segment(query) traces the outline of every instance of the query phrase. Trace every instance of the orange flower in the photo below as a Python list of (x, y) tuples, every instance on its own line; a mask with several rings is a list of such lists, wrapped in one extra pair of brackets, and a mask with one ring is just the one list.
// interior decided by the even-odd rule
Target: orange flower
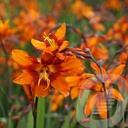
[(84, 50), (88, 47), (90, 50), (92, 54), (96, 59), (100, 59), (104, 60), (108, 59), (108, 49), (105, 47), (104, 42), (106, 41), (106, 37), (104, 36), (90, 36), (92, 37), (87, 37), (86, 40), (86, 46), (85, 43), (81, 43), (81, 44), (80, 48)]
[[(86, 116), (89, 116), (91, 112), (95, 105), (99, 113), (100, 117), (106, 119), (107, 117), (107, 108), (106, 97), (104, 95), (104, 89), (102, 83), (97, 79), (101, 79), (101, 75), (104, 77), (104, 85), (106, 89), (107, 98), (113, 98), (122, 102), (124, 101), (123, 97), (122, 96), (117, 90), (112, 87), (112, 83), (114, 83), (119, 77), (122, 74), (123, 68), (126, 66), (123, 64), (119, 66), (114, 69), (113, 69), (106, 71), (103, 67), (102, 69), (102, 73), (104, 74), (101, 74), (100, 69), (97, 65), (98, 64), (92, 63), (91, 62), (91, 66), (97, 74), (97, 77), (93, 77), (89, 79), (87, 79), (81, 88), (82, 89), (86, 89), (94, 91), (94, 93), (92, 93), (89, 97), (85, 106), (84, 112)], [(102, 111), (100, 106), (104, 106), (104, 109), (103, 107)]]
[(94, 16), (90, 18), (90, 24), (94, 30), (99, 31), (105, 31), (106, 30), (105, 26), (101, 23), (102, 21), (103, 20), (101, 15), (97, 15), (95, 14)]
[(2, 39), (6, 39), (5, 38), (10, 36), (11, 34), (11, 30), (9, 24), (9, 20), (7, 20), (3, 23), (0, 19), (0, 36)]
[(64, 58), (63, 54), (59, 53), (62, 51), (66, 49), (69, 44), (69, 42), (65, 40), (64, 39), (66, 31), (66, 26), (64, 22), (61, 26), (55, 33), (52, 37), (53, 38), (48, 37), (51, 35), (47, 36), (45, 33), (44, 38), (44, 42), (39, 41), (34, 39), (31, 40), (32, 45), (39, 50), (45, 51), (49, 51), (55, 54), (55, 56), (61, 59), (62, 61)]
[[(20, 50), (13, 50), (12, 53), (12, 57), (14, 60), (16, 62), (24, 69), (22, 74), (15, 79), (14, 81), (15, 83), (23, 85), (24, 89), (29, 98), (27, 99), (32, 99), (33, 95), (37, 96), (38, 97), (43, 97), (47, 95), (48, 95), (49, 92), (51, 87), (53, 87), (60, 91), (60, 92), (66, 96), (69, 94), (70, 87), (68, 83), (65, 79), (64, 76), (67, 76), (81, 74), (84, 69), (84, 68), (81, 63), (81, 61), (74, 56), (65, 56), (65, 60), (61, 60), (55, 57), (54, 54), (48, 51), (44, 51), (41, 56), (41, 59), (36, 59), (35, 57), (29, 56), (27, 52)], [(33, 94), (31, 97), (30, 94)], [(32, 93), (29, 92), (32, 91)]]
[(117, 11), (121, 8), (121, 4), (120, 0), (107, 0), (107, 2), (106, 0), (104, 4), (108, 9), (112, 9)]
[(128, 27), (128, 18), (124, 16), (125, 17), (121, 17), (118, 21), (114, 23), (113, 27), (109, 29), (109, 32), (108, 30), (107, 35), (108, 39), (116, 41), (117, 43), (122, 42), (119, 44), (124, 45), (128, 44), (128, 33), (127, 35)]
[(25, 11), (21, 11), (19, 17), (14, 18), (13, 23), (17, 25), (18, 26), (14, 28), (14, 30), (17, 36), (21, 42), (21, 43), (25, 44), (24, 43), (31, 40), (31, 38), (42, 39), (42, 33), (47, 32), (49, 32), (54, 26), (55, 28), (56, 22), (52, 16), (48, 16), (48, 17), (43, 16), (38, 12), (34, 10), (30, 9), (26, 11), (28, 12), (26, 13)]
[(24, 7), (26, 9), (28, 9), (39, 10), (39, 6), (36, 0), (27, 1), (25, 0), (19, 0), (20, 5)]
[(101, 22), (102, 20), (102, 16), (98, 15), (94, 12), (92, 7), (87, 5), (86, 4), (86, 3), (80, 0), (76, 0), (72, 7), (73, 9), (73, 13), (78, 17), (76, 18), (80, 19), (84, 17), (88, 19), (90, 24), (92, 27), (94, 29), (98, 31), (101, 30), (101, 31), (105, 31), (106, 30), (104, 26)]
[(93, 16), (94, 16), (95, 13), (94, 12), (92, 7), (85, 4), (85, 2), (83, 2), (80, 0), (76, 0), (72, 7), (73, 9), (73, 13), (76, 14), (78, 19), (82, 19), (80, 18), (85, 17), (88, 19), (89, 19)]
[(40, 16), (41, 15), (37, 12), (33, 10), (28, 10), (28, 13), (27, 13), (23, 11), (20, 12), (20, 16), (15, 18), (14, 17), (13, 23), (17, 25), (18, 26), (14, 28), (14, 30), (18, 38), (20, 38), (20, 41), (23, 42), (29, 41), (35, 34), (37, 30), (35, 30), (36, 26), (36, 24), (34, 24), (36, 21)]
[(127, 52), (125, 53), (126, 52), (122, 52), (119, 56), (119, 60), (120, 62), (125, 64), (128, 58), (128, 56)]
[(52, 52), (57, 50), (59, 52), (65, 49), (69, 44), (69, 42), (65, 40), (64, 41), (64, 37), (66, 32), (66, 26), (64, 22), (61, 26), (56, 32), (51, 39), (49, 36), (50, 36), (50, 33), (47, 37), (46, 33), (43, 37), (44, 37), (44, 42), (39, 41), (34, 39), (31, 40), (33, 46), (38, 49), (41, 50), (47, 50)]
[(52, 112), (55, 112), (58, 108), (60, 106), (63, 104), (64, 96), (61, 94), (56, 90), (54, 90), (53, 94), (49, 96), (49, 97), (51, 101), (51, 103), (50, 108)]
[(67, 82), (68, 82), (71, 88), (71, 90), (70, 95), (72, 99), (73, 99), (77, 98), (80, 92), (80, 89), (82, 85), (85, 81), (86, 79), (92, 76), (95, 76), (93, 75), (94, 74), (84, 73), (80, 75), (77, 75), (65, 77)]

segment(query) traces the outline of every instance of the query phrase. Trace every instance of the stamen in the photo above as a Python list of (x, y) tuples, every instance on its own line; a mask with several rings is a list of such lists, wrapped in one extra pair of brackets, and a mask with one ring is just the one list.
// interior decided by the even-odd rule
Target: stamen
[(47, 82), (47, 85), (45, 89), (44, 88), (44, 92), (50, 85), (50, 81), (48, 77), (48, 75), (45, 69), (44, 73), (44, 77)]
[(39, 86), (42, 79), (44, 76), (43, 72), (42, 74), (41, 72), (40, 74), (38, 82), (38, 84)]
[(52, 34), (50, 33), (47, 35), (44, 31), (44, 37), (43, 35), (44, 41), (48, 41), (50, 45), (54, 45), (54, 39), (50, 39), (49, 36)]
[(44, 77), (44, 79), (47, 83), (47, 85), (45, 89), (44, 88), (44, 92), (50, 85), (50, 81), (48, 77), (48, 75), (46, 71), (48, 69), (43, 69), (43, 72), (41, 73), (40, 74), (38, 82), (38, 84), (39, 86), (41, 81)]

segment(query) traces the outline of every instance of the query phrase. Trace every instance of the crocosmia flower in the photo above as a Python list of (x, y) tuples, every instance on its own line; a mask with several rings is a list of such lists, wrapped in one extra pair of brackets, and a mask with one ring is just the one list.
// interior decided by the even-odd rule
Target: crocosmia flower
[[(87, 102), (84, 109), (84, 112), (86, 116), (89, 116), (94, 108), (95, 106), (98, 111), (100, 117), (104, 119), (107, 119), (107, 103), (106, 98), (114, 99), (119, 101), (121, 102), (125, 101), (124, 100), (120, 92), (113, 87), (112, 84), (113, 83), (117, 80), (118, 80), (123, 71), (123, 70), (125, 66), (126, 65), (122, 64), (119, 66), (113, 69), (107, 71), (103, 68), (100, 70), (100, 68), (95, 63), (91, 63), (91, 66), (96, 73), (97, 74), (97, 78), (95, 77), (91, 77), (91, 78), (86, 80), (86, 81), (81, 88), (82, 89), (91, 90), (94, 92), (88, 97)], [(101, 75), (105, 78), (104, 79), (104, 88), (101, 82), (96, 79), (101, 79)], [(104, 91), (106, 91), (106, 96), (105, 98)], [(103, 109), (101, 109), (101, 106), (103, 106)], [(101, 74), (101, 71), (102, 69), (102, 73), (104, 74)], [(103, 89), (105, 88), (106, 90)]]
[[(14, 80), (15, 83), (20, 84), (22, 85), (26, 93), (28, 98), (31, 103), (33, 102), (33, 98), (34, 96), (39, 97), (44, 97), (48, 95), (52, 87), (56, 89), (60, 92), (65, 96), (67, 96), (69, 95), (70, 87), (69, 83), (66, 81), (65, 77), (70, 76), (77, 75), (82, 73), (84, 69), (84, 67), (81, 62), (75, 55), (69, 56), (65, 55), (63, 52), (59, 53), (66, 47), (63, 47), (63, 43), (65, 43), (65, 41), (62, 41), (63, 35), (61, 32), (59, 36), (59, 32), (62, 28), (66, 28), (65, 27), (64, 23), (57, 31), (55, 34), (55, 39), (47, 39), (47, 40), (49, 44), (48, 44), (44, 42), (34, 42), (38, 48), (42, 49), (43, 51), (40, 57), (41, 58), (38, 58), (31, 56), (26, 52), (21, 50), (18, 50), (16, 49), (12, 51), (12, 57), (14, 61), (18, 63), (23, 70), (22, 74), (20, 75), (15, 79)], [(44, 45), (44, 49), (43, 47)]]
[(56, 31), (54, 35), (51, 35), (52, 37), (50, 38), (50, 34), (48, 35), (47, 36), (45, 32), (44, 35), (44, 41), (42, 42), (38, 40), (32, 39), (31, 42), (33, 46), (39, 50), (45, 50), (45, 51), (47, 50), (53, 52), (58, 51), (56, 52), (60, 52), (64, 50), (69, 44), (70, 43), (66, 40), (64, 40), (65, 35), (66, 31), (66, 27), (65, 23), (63, 23), (60, 28)]

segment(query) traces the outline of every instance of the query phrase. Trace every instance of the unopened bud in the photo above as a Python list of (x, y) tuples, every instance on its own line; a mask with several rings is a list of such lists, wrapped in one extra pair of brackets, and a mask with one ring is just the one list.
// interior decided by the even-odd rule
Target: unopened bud
[(85, 52), (90, 52), (90, 50), (91, 49), (87, 48), (86, 47)]
[(69, 56), (70, 55), (72, 55), (72, 52), (68, 51), (65, 51), (65, 54)]
[(102, 60), (98, 60), (98, 63), (101, 67), (103, 63), (103, 61)]
[(86, 59), (82, 56), (80, 55), (79, 55), (76, 54), (76, 57), (82, 60)]

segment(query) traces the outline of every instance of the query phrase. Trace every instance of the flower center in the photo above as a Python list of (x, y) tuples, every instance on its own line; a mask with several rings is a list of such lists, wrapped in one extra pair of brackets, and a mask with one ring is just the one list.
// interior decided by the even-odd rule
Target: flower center
[(41, 80), (44, 79), (47, 83), (47, 85), (45, 89), (47, 89), (49, 87), (50, 83), (49, 74), (48, 75), (49, 70), (48, 67), (45, 67), (41, 69), (41, 71), (38, 82), (38, 85), (40, 85)]

